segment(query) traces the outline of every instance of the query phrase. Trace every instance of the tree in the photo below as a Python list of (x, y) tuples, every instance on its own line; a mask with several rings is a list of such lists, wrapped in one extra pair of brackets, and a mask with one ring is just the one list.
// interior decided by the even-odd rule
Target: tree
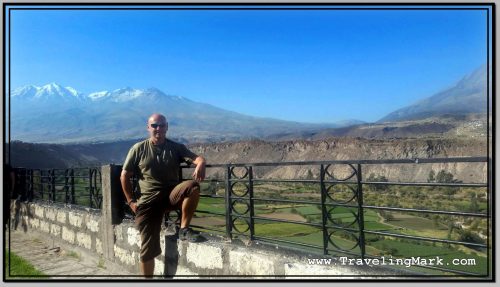
[(306, 177), (306, 179), (313, 179), (314, 177), (312, 171), (309, 169), (308, 169)]
[(441, 183), (450, 183), (459, 182), (454, 178), (453, 174), (444, 170), (440, 170), (442, 171), (439, 171), (436, 177), (436, 182)]
[(429, 173), (428, 177), (427, 182), (435, 182), (436, 178), (435, 179), (435, 174), (434, 170), (431, 170)]
[[(444, 170), (440, 170), (436, 176), (435, 178), (436, 180), (435, 181), (439, 183), (456, 183), (461, 182), (454, 178), (453, 174)], [(441, 190), (448, 196), (448, 200), (451, 200), (451, 198), (455, 193), (456, 195), (457, 189), (454, 187), (442, 187)]]
[[(460, 230), (459, 233), (460, 233), (459, 237), (459, 241), (473, 243), (477, 243), (481, 244), (484, 243), (483, 239), (480, 238), (478, 234), (473, 232), (469, 230)], [(476, 250), (481, 248), (479, 247), (471, 246), (470, 248), (476, 249)]]
[[(381, 175), (378, 176), (372, 173), (371, 173), (368, 178), (367, 180), (370, 182), (388, 182), (388, 180), (385, 176)], [(380, 185), (376, 184), (374, 185), (370, 185), (370, 189), (372, 190), (379, 191), (389, 190), (389, 186), (385, 185)]]

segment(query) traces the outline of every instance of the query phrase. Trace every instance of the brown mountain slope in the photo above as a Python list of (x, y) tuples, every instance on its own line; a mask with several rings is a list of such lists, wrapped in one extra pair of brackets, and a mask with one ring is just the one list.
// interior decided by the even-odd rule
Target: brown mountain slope
[[(368, 139), (343, 137), (331, 138), (313, 141), (303, 140), (295, 140), (275, 142), (268, 142), (259, 140), (210, 144), (198, 144), (188, 146), (195, 152), (204, 156), (210, 164), (271, 162), (319, 161), (336, 160), (354, 160), (369, 159), (378, 160), (401, 159), (487, 156), (487, 144), (485, 138), (411, 139)], [(117, 142), (117, 143), (74, 145), (36, 144), (13, 142), (11, 148), (11, 158), (14, 166), (19, 166), (37, 168), (59, 168), (89, 166), (96, 166), (108, 163), (122, 164), (128, 151), (134, 142)], [(413, 164), (411, 165), (385, 165), (381, 166), (363, 165), (363, 174), (367, 177), (372, 173), (376, 175), (383, 175), (392, 180), (426, 181), (431, 168), (437, 172), (442, 169), (452, 172), (457, 179), (465, 181), (485, 181), (486, 164)], [(269, 178), (291, 178), (318, 177), (319, 165), (296, 168), (287, 167), (273, 168), (264, 168), (260, 167), (255, 169), (257, 176)], [(224, 172), (219, 168), (221, 176)]]
[[(466, 157), (474, 156), (483, 157), (487, 156), (487, 144), (485, 139), (406, 139), (372, 140), (357, 138), (331, 138), (326, 140), (308, 141), (304, 140), (294, 141), (272, 142), (257, 141), (195, 145), (190, 146), (194, 151), (205, 156), (209, 163), (241, 163), (274, 162), (315, 161), (340, 160), (355, 160), (368, 159), (377, 160), (429, 158)], [(364, 165), (363, 175), (367, 176), (372, 173), (385, 176), (392, 180), (426, 181), (431, 168), (436, 171), (443, 169), (454, 174), (457, 179), (469, 182), (472, 181), (477, 182), (486, 180), (486, 164), (437, 164), (373, 165)], [(269, 168), (255, 168), (257, 176), (268, 178), (304, 178), (308, 176), (318, 174), (319, 166)], [(339, 173), (346, 169), (339, 166)]]

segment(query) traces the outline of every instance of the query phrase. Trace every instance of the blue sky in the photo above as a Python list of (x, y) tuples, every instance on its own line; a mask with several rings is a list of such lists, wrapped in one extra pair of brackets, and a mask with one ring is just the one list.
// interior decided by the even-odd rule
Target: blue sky
[(356, 119), (372, 122), (395, 110), (450, 87), (487, 61), (486, 32), (487, 19), (485, 10), (363, 10), (348, 10), (113, 10), (11, 10), (10, 26), (11, 46), (11, 69), (10, 77), (12, 88), (28, 85), (42, 85), (53, 82), (72, 87), (84, 93), (130, 87), (142, 89), (156, 87), (168, 94), (177, 95), (248, 115), (306, 122), (332, 122), (348, 119)]

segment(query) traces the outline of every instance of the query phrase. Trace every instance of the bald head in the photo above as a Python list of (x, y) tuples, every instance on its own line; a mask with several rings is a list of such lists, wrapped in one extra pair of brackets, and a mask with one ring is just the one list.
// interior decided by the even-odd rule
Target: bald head
[(158, 121), (162, 121), (162, 122), (166, 123), (166, 119), (164, 115), (157, 113), (155, 113), (151, 115), (148, 120), (148, 124), (153, 123)]
[(155, 145), (163, 143), (166, 137), (166, 133), (168, 129), (168, 124), (165, 117), (161, 114), (157, 113), (154, 113), (149, 117), (147, 125), (147, 129), (150, 135), (150, 138)]

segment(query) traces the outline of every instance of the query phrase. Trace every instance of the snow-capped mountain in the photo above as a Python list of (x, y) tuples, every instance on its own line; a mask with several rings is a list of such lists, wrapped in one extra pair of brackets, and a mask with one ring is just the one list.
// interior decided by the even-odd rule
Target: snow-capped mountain
[[(26, 86), (11, 91), (10, 100), (10, 139), (31, 142), (40, 142), (61, 143), (98, 141), (103, 142), (143, 138), (147, 136), (146, 128), (147, 116), (156, 112), (166, 115), (169, 123), (168, 136), (184, 142), (201, 142), (263, 138), (286, 134), (293, 135), (312, 134), (321, 130), (350, 126), (361, 123), (354, 120), (329, 124), (310, 124), (249, 116), (226, 110), (207, 104), (192, 101), (186, 98), (167, 94), (155, 88), (143, 89), (126, 88), (96, 92), (85, 95), (72, 88), (52, 83), (41, 87)], [(466, 77), (454, 87), (411, 106), (395, 111), (380, 121), (395, 121), (421, 119), (431, 116), (437, 117), (446, 113), (451, 114), (486, 113), (485, 76), (483, 67), (470, 76)]]
[(70, 142), (111, 141), (145, 137), (147, 116), (155, 112), (166, 114), (169, 122), (169, 135), (186, 142), (201, 141), (210, 141), (262, 137), (286, 131), (296, 131), (336, 127), (336, 124), (309, 124), (253, 117), (226, 110), (207, 104), (192, 101), (184, 97), (168, 95), (156, 88), (143, 89), (126, 88), (96, 92), (84, 95), (73, 88), (52, 83), (42, 87), (28, 86), (16, 89), (11, 92), (11, 139), (33, 142), (51, 142), (55, 143)]
[(173, 101), (180, 100), (189, 100), (183, 97), (167, 95), (158, 89), (154, 88), (144, 89), (136, 89), (128, 87), (109, 91), (94, 92), (84, 96), (84, 94), (71, 87), (64, 87), (56, 83), (51, 83), (40, 87), (31, 85), (14, 89), (10, 95), (12, 100), (22, 100), (35, 102), (52, 101), (59, 101), (80, 103), (85, 102), (111, 102), (120, 103), (139, 100), (155, 100), (155, 101), (168, 99)]
[(88, 99), (94, 102), (100, 102), (102, 101), (119, 103), (122, 102), (141, 100), (150, 100), (159, 101), (167, 99), (174, 101), (177, 100), (189, 100), (185, 98), (178, 96), (167, 95), (160, 90), (155, 88), (151, 88), (143, 90), (126, 87), (127, 88), (117, 89), (113, 91), (104, 91), (92, 93), (88, 95)]
[(111, 92), (105, 91), (94, 93), (89, 94), (88, 98), (93, 101), (105, 101), (120, 102), (124, 102), (141, 98), (146, 96), (151, 93), (148, 93), (146, 89), (146, 91), (138, 89), (134, 89), (129, 87), (121, 89), (118, 89)]
[(17, 115), (22, 115), (34, 113), (36, 114), (45, 113), (45, 111), (56, 112), (60, 110), (66, 110), (75, 107), (84, 107), (88, 101), (88, 98), (83, 94), (71, 87), (64, 87), (55, 83), (51, 83), (40, 87), (31, 85), (18, 88), (12, 91), (10, 95), (11, 113), (11, 118)]
[(71, 101), (75, 100), (80, 102), (86, 100), (83, 94), (71, 87), (63, 87), (55, 83), (52, 83), (39, 87), (31, 85), (15, 89), (11, 94), (11, 98), (14, 100), (21, 99), (35, 101), (58, 100), (67, 101)]

